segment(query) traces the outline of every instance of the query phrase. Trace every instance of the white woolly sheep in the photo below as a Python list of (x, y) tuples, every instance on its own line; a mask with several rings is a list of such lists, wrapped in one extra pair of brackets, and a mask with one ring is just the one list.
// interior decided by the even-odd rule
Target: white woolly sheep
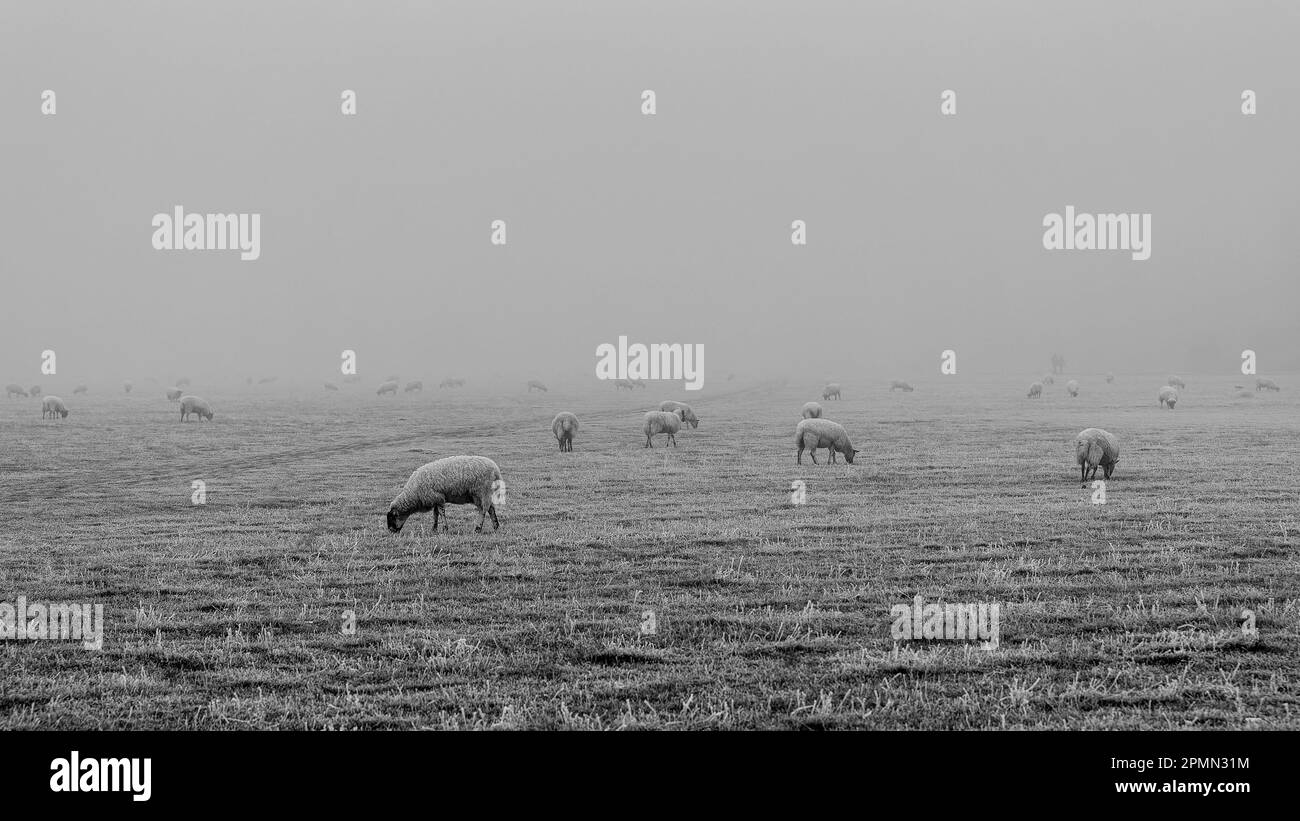
[(74, 395), (87, 393), (88, 389), (86, 385), (80, 384), (75, 387), (73, 391)]
[(833, 398), (837, 400), (841, 399), (841, 388), (840, 383), (828, 383), (823, 390), (823, 400), (825, 401)]
[(42, 390), (40, 385), (33, 385), (30, 389), (30, 397), (40, 397), (42, 394)]
[(552, 422), (552, 430), (559, 444), (560, 452), (573, 451), (572, 442), (574, 435), (579, 430), (579, 421), (575, 414), (566, 411), (558, 413)]
[(166, 399), (173, 401), (179, 401), (184, 392), (180, 387), (166, 389)]
[(547, 392), (548, 390), (545, 384), (538, 380), (529, 380), (527, 384), (527, 388), (530, 393), (534, 390), (538, 390), (542, 392)]
[(1256, 391), (1265, 390), (1275, 391), (1280, 391), (1280, 388), (1274, 380), (1265, 378), (1257, 378), (1256, 383)]
[(1055, 380), (1051, 374), (1047, 374), (1049, 375), (1045, 375), (1041, 381), (1045, 385), (1053, 385)]
[(5, 386), (5, 390), (8, 398), (12, 398), (16, 396), (28, 397), (29, 395), (25, 388), (17, 384), (11, 383)]
[(399, 387), (399, 383), (395, 380), (388, 380), (380, 385), (376, 392), (377, 395), (382, 395), (389, 392), (395, 396)]
[(678, 415), (682, 422), (690, 424), (693, 429), (698, 428), (699, 420), (690, 405), (682, 402), (671, 400), (665, 400), (659, 405), (659, 410), (675, 413)]
[(890, 392), (897, 389), (907, 392), (911, 392), (915, 389), (907, 381), (895, 380), (891, 382)]
[(1035, 382), (1031, 384), (1028, 394), (1028, 398), (1040, 398), (1043, 391), (1043, 386), (1041, 382)]
[(620, 378), (613, 381), (616, 390), (625, 389), (632, 391), (635, 387), (634, 383), (627, 379)]
[(681, 417), (676, 413), (661, 411), (652, 411), (646, 413), (644, 418), (643, 431), (646, 437), (645, 448), (652, 448), (652, 436), (661, 433), (667, 434), (665, 448), (670, 443), (676, 448), (675, 434), (680, 431)]
[(62, 418), (66, 418), (69, 412), (63, 400), (55, 395), (48, 395), (43, 399), (42, 406), (42, 416), (43, 420), (47, 416), (52, 419), (58, 414)]
[(449, 378), (443, 380), (439, 385), (439, 389), (446, 388), (452, 388), (463, 387), (465, 383), (465, 379), (461, 378)]
[(1167, 385), (1175, 387), (1181, 390), (1185, 390), (1186, 386), (1185, 382), (1180, 377), (1172, 374), (1167, 381)]
[(1076, 380), (1069, 380), (1066, 385), (1066, 393), (1072, 397), (1078, 397), (1078, 384)]
[(817, 418), (821, 418), (823, 411), (822, 407), (819, 403), (810, 401), (803, 405), (801, 411), (801, 417), (804, 419)]
[(423, 388), (423, 383), (419, 380), (415, 380), (407, 383), (402, 390), (405, 392), (422, 392)]
[(196, 414), (201, 420), (206, 418), (210, 422), (213, 418), (213, 413), (208, 403), (204, 400), (198, 397), (191, 395), (187, 395), (180, 398), (180, 406), (181, 420), (185, 422), (190, 414)]
[(394, 498), (387, 513), (387, 527), (392, 532), (399, 533), (407, 519), (411, 514), (434, 511), (433, 530), (437, 531), (440, 517), (446, 518), (444, 506), (448, 504), (474, 504), (481, 514), (475, 533), (482, 533), (485, 519), (490, 515), (495, 530), (500, 527), (493, 497), (498, 488), (504, 488), (500, 469), (493, 460), (482, 456), (461, 455), (442, 458), (426, 464), (412, 473), (401, 492)]
[(1167, 385), (1160, 388), (1158, 395), (1158, 402), (1162, 407), (1167, 405), (1168, 409), (1173, 409), (1178, 399), (1178, 393), (1176, 389), (1171, 386)]
[(128, 394), (132, 391), (133, 387), (133, 383), (131, 381), (127, 381), (123, 383), (123, 388), (124, 392)]
[(1099, 465), (1103, 468), (1105, 479), (1110, 479), (1114, 468), (1119, 459), (1119, 447), (1117, 438), (1105, 430), (1094, 428), (1088, 428), (1079, 433), (1076, 439), (1076, 458), (1081, 470), (1082, 487), (1087, 487), (1087, 482), (1094, 477)]
[(326, 381), (324, 384), (324, 389), (331, 391), (339, 391), (339, 387), (332, 382)]
[(823, 447), (828, 449), (830, 462), (836, 462), (836, 453), (842, 453), (848, 463), (852, 464), (858, 451), (854, 449), (846, 431), (840, 424), (826, 419), (815, 418), (801, 420), (796, 426), (797, 463), (802, 465), (802, 452), (809, 450), (814, 464), (819, 464), (816, 459), (816, 450)]

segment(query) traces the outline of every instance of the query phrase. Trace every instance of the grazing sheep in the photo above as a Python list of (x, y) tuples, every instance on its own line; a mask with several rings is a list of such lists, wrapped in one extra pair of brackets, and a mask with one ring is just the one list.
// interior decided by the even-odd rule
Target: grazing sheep
[(1054, 379), (1053, 375), (1049, 374), (1045, 375), (1041, 381), (1045, 385), (1054, 385)]
[(537, 380), (529, 380), (527, 384), (527, 388), (530, 393), (535, 389), (546, 393), (548, 390), (545, 384)]
[(1167, 405), (1168, 409), (1173, 409), (1178, 399), (1178, 393), (1176, 389), (1167, 385), (1161, 388), (1158, 393), (1158, 402), (1162, 407)]
[(1181, 390), (1185, 390), (1186, 386), (1185, 382), (1180, 377), (1172, 374), (1167, 381), (1167, 385), (1175, 387)]
[(87, 393), (88, 389), (86, 385), (80, 384), (75, 387), (73, 391), (74, 395)]
[(1069, 380), (1066, 385), (1066, 393), (1072, 397), (1078, 397), (1078, 384), (1076, 380)]
[(28, 397), (29, 395), (23, 387), (17, 384), (11, 383), (5, 386), (5, 390), (8, 398), (12, 398), (16, 396)]
[(801, 415), (802, 419), (817, 418), (821, 418), (823, 410), (820, 404), (816, 402), (807, 402), (802, 406)]
[(633, 386), (641, 388), (646, 388), (647, 384), (644, 379), (638, 378), (639, 379), (629, 380)]
[(493, 495), (502, 477), (499, 467), (493, 460), (482, 456), (460, 455), (442, 458), (426, 464), (412, 473), (401, 492), (394, 498), (387, 513), (387, 527), (391, 532), (399, 533), (410, 514), (434, 511), (433, 530), (437, 532), (439, 517), (446, 517), (444, 506), (448, 504), (474, 504), (481, 514), (475, 533), (482, 533), (485, 519), (490, 515), (495, 529), (499, 529), (499, 522), (494, 504)]
[(1028, 394), (1028, 398), (1040, 398), (1043, 390), (1043, 384), (1040, 382), (1035, 382), (1031, 384)]
[(632, 391), (635, 387), (634, 383), (627, 379), (620, 378), (613, 381), (616, 389), (625, 389)]
[(213, 418), (213, 413), (208, 403), (204, 400), (198, 397), (191, 395), (187, 395), (180, 398), (180, 406), (181, 420), (186, 421), (189, 414), (197, 414), (201, 420), (205, 418), (210, 422)]
[(126, 381), (123, 385), (124, 392), (128, 394), (132, 391), (133, 387), (133, 383), (130, 381)]
[(166, 389), (166, 399), (173, 401), (177, 401), (180, 399), (184, 392), (180, 387)]
[(896, 389), (899, 389), (905, 392), (911, 392), (915, 389), (906, 381), (895, 380), (891, 382), (890, 392)]
[(395, 396), (398, 390), (399, 385), (396, 380), (388, 380), (380, 385), (376, 392), (377, 395), (382, 395), (389, 392)]
[(824, 447), (828, 449), (830, 462), (836, 462), (836, 452), (842, 453), (848, 463), (852, 464), (858, 451), (853, 448), (846, 430), (839, 424), (829, 420), (816, 418), (801, 420), (796, 426), (797, 463), (802, 465), (802, 454), (805, 449), (809, 450), (814, 464), (818, 464), (815, 453), (816, 449)]
[(403, 389), (404, 392), (422, 392), (423, 388), (423, 383), (419, 379), (414, 381), (411, 381), (406, 384)]
[(1256, 383), (1256, 390), (1257, 392), (1261, 390), (1280, 391), (1280, 387), (1271, 379), (1261, 378), (1257, 378)]
[(66, 418), (69, 412), (63, 400), (55, 395), (48, 395), (43, 399), (42, 406), (42, 416), (43, 420), (47, 416), (52, 419), (58, 414), (62, 418)]
[(446, 388), (452, 388), (463, 387), (465, 384), (465, 379), (461, 378), (449, 378), (443, 380), (439, 385), (439, 389)]
[(690, 405), (681, 402), (669, 400), (660, 403), (659, 410), (676, 413), (680, 418), (683, 423), (689, 423), (693, 429), (698, 428), (699, 420)]
[(35, 398), (42, 396), (42, 388), (38, 385), (33, 385), (30, 389), (30, 396)]
[(324, 389), (331, 391), (339, 391), (339, 387), (332, 382), (326, 381), (324, 384)]
[(1082, 486), (1087, 488), (1087, 482), (1094, 477), (1099, 465), (1104, 469), (1104, 479), (1110, 479), (1115, 465), (1119, 460), (1119, 448), (1117, 438), (1108, 432), (1098, 428), (1088, 428), (1079, 433), (1076, 439), (1076, 457), (1081, 469)]
[(841, 387), (839, 383), (828, 383), (823, 390), (823, 400), (825, 401), (833, 398), (837, 400), (841, 399)]
[(1105, 377), (1105, 381), (1109, 384), (1113, 383), (1115, 378), (1113, 373), (1108, 372)]
[(645, 448), (652, 448), (652, 435), (662, 433), (667, 434), (665, 448), (670, 443), (676, 448), (675, 434), (680, 431), (681, 417), (676, 413), (661, 411), (653, 411), (645, 413), (643, 431), (646, 437)]
[(572, 440), (579, 427), (579, 421), (575, 414), (566, 411), (557, 414), (553, 421), (552, 430), (559, 444), (560, 452), (572, 451)]

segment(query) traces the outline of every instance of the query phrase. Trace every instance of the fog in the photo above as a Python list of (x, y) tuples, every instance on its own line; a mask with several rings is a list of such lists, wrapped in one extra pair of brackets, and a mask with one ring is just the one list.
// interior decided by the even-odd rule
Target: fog
[[(732, 372), (749, 378), (937, 375), (941, 350), (956, 350), (960, 373), (1041, 375), (1059, 351), (1072, 371), (1234, 370), (1245, 347), (1258, 352), (1260, 374), (1300, 367), (1296, 232), (1300, 108), (1300, 9), (1281, 3), (799, 3), (749, 2), (108, 3), (14, 0), (0, 21), (0, 381), (41, 382), (41, 351), (57, 352), (59, 381), (92, 382), (167, 376), (337, 378), (341, 351), (352, 348), (369, 385), (386, 375), (593, 381), (597, 346), (618, 340), (705, 345), (708, 388)], [(1082, 213), (1151, 213), (1151, 258), (1136, 262), (1127, 251), (1045, 251), (1043, 217), (1072, 205)], [(260, 213), (260, 258), (242, 262), (237, 251), (155, 251), (151, 219), (180, 205), (189, 213)], [(1242, 89), (1258, 94), (1258, 114), (1242, 116)], [(356, 90), (357, 115), (340, 113), (342, 90)], [(792, 221), (807, 222), (807, 246), (791, 245)], [(940, 115), (942, 90), (956, 91), (956, 115)], [(57, 114), (41, 115), (42, 90), (57, 92)], [(507, 245), (489, 242), (495, 219), (507, 222)], [(642, 115), (642, 90), (655, 90), (657, 113)]]

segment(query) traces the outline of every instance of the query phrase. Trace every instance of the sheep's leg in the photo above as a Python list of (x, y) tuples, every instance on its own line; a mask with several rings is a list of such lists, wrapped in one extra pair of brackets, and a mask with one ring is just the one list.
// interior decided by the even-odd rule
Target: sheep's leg
[(1087, 479), (1087, 466), (1086, 462), (1082, 462), (1080, 466), (1081, 468), (1081, 486), (1086, 487)]
[(832, 464), (837, 462), (836, 453), (837, 453), (834, 447), (828, 447), (829, 456), (829, 460)]
[(487, 515), (487, 507), (481, 503), (480, 499), (479, 509), (480, 515), (480, 521), (475, 529), (475, 533), (482, 533), (483, 529), (483, 525)]
[(802, 454), (804, 450), (802, 443), (799, 443), (798, 447), (797, 458), (797, 464), (802, 464)]
[(645, 448), (652, 448), (653, 446), (651, 440), (651, 434), (647, 434)]
[(814, 464), (819, 464), (816, 459), (816, 448), (814, 447), (809, 449), (810, 455)]
[(434, 515), (433, 528), (434, 533), (436, 534), (438, 527), (440, 508), (441, 506), (435, 505), (432, 511)]
[(492, 520), (495, 530), (499, 529), (499, 522), (494, 504), (490, 503), (488, 508), (488, 512)]

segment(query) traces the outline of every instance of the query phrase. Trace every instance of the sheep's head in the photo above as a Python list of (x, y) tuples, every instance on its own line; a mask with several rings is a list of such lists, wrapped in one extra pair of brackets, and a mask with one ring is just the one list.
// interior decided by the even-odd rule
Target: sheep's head
[(1166, 400), (1169, 409), (1173, 409), (1177, 400), (1176, 397), (1171, 397)]
[(845, 459), (847, 463), (852, 464), (856, 455), (860, 451), (852, 449), (850, 449), (844, 453)]
[(67, 410), (63, 410), (59, 413), (61, 413), (61, 418), (65, 418), (69, 415), (69, 411)]
[(399, 514), (395, 508), (390, 508), (387, 514), (387, 526), (390, 531), (394, 533), (400, 532), (408, 516)]

